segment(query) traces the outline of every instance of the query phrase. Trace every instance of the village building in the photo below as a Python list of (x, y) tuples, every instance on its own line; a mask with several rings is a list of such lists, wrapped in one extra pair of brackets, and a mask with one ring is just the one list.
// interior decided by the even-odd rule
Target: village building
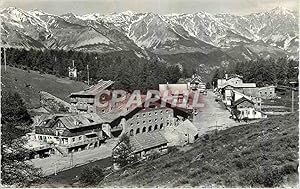
[(268, 116), (255, 108), (255, 103), (251, 100), (248, 98), (243, 97), (234, 102), (233, 103), (231, 107), (233, 116), (239, 120), (258, 119), (265, 118)]
[[(234, 100), (233, 97), (233, 90), (237, 91), (243, 94), (247, 94), (251, 93), (248, 91), (256, 91), (257, 90), (256, 85), (255, 83), (241, 83), (237, 84), (233, 84), (235, 85), (230, 84), (226, 84), (220, 87), (219, 90), (220, 94), (222, 95), (222, 99), (225, 104), (229, 106), (230, 106), (232, 101)], [(256, 96), (257, 93), (255, 92), (253, 94), (253, 96)]]
[(242, 97), (249, 99), (247, 100), (252, 100), (250, 101), (254, 102), (254, 107), (258, 109), (261, 109), (262, 99), (259, 97), (253, 96), (249, 96), (245, 94), (235, 90), (233, 90), (232, 93), (233, 95), (232, 102), (234, 102), (240, 99), (240, 98), (244, 98)]
[(194, 90), (200, 90), (200, 92), (204, 92), (206, 89), (206, 84), (203, 82), (201, 77), (197, 75), (194, 74), (192, 77), (191, 81), (189, 82), (190, 86), (191, 89)]
[(192, 116), (191, 111), (183, 108), (174, 107), (166, 101), (165, 103), (165, 107), (161, 107), (162, 100), (157, 98), (157, 101), (149, 103), (149, 107), (144, 107), (144, 105), (147, 101), (144, 100), (142, 103), (129, 108), (123, 108), (115, 109), (108, 113), (99, 115), (103, 119), (110, 122), (109, 125), (111, 130), (110, 132), (108, 127), (106, 133), (112, 132), (113, 137), (116, 137), (122, 134), (126, 134), (130, 136), (134, 136), (143, 133), (147, 133), (161, 130), (167, 127), (178, 125), (187, 119), (192, 120)]
[(189, 91), (189, 87), (188, 84), (172, 84), (166, 83), (168, 84), (159, 84), (159, 91), (161, 96), (166, 93), (171, 95), (175, 97), (182, 97), (186, 94), (185, 93)]
[(258, 88), (258, 96), (263, 99), (272, 99), (276, 98), (276, 93), (275, 91), (276, 87), (272, 85), (273, 86), (269, 86)]
[[(186, 109), (182, 109), (177, 107), (173, 107), (168, 103), (166, 101), (166, 107), (161, 107), (161, 103), (163, 103), (159, 98), (156, 102), (151, 102), (149, 107), (144, 107), (144, 104), (148, 101), (144, 101), (142, 106), (137, 106), (117, 116), (116, 119), (111, 122), (111, 129), (122, 126), (122, 131), (119, 136), (122, 136), (123, 134), (128, 135), (130, 140), (134, 148), (134, 153), (138, 155), (140, 158), (144, 158), (154, 152), (164, 153), (167, 149), (165, 148), (170, 145), (179, 145), (181, 146), (189, 143), (193, 143), (198, 137), (198, 132), (194, 125), (190, 121), (192, 115), (190, 111)], [(174, 137), (165, 137), (171, 135)], [(175, 128), (175, 132), (174, 132), (172, 128)], [(111, 112), (109, 114), (115, 114)]]
[(73, 114), (75, 115), (65, 114), (66, 115), (61, 114), (43, 115), (34, 125), (34, 134), (30, 136), (34, 141), (40, 142), (41, 146), (45, 145), (46, 146), (50, 145), (60, 153), (66, 155), (69, 153), (83, 150), (91, 148), (99, 147), (108, 136), (102, 130), (102, 125), (104, 122), (97, 114), (93, 113), (86, 113), (82, 114)]
[(198, 129), (190, 120), (186, 120), (184, 121), (178, 125), (177, 125), (170, 127), (166, 127), (164, 130), (160, 131), (166, 139), (168, 142), (168, 146), (183, 146), (192, 143), (194, 143), (197, 138), (199, 137), (198, 134)]
[[(108, 81), (100, 80), (97, 84), (85, 90), (79, 92), (73, 93), (70, 94), (69, 99), (70, 97), (70, 102), (75, 112), (89, 113), (93, 113), (100, 112), (104, 113), (110, 110), (111, 107), (104, 107), (100, 108), (96, 106), (98, 100), (102, 103), (105, 101), (109, 101), (111, 99), (111, 95), (106, 94), (103, 90), (111, 90), (112, 86), (114, 82), (110, 80)], [(99, 99), (96, 99), (96, 97), (99, 97)]]
[(68, 72), (69, 78), (76, 79), (77, 77), (77, 68), (75, 66), (74, 61), (72, 61), (72, 67), (68, 67)]

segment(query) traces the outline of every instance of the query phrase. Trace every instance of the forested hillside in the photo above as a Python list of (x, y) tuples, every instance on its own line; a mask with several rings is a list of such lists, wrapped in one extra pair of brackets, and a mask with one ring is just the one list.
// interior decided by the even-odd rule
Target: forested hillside
[(232, 74), (237, 74), (243, 76), (244, 82), (249, 82), (256, 83), (259, 87), (267, 85), (289, 85), (289, 82), (298, 81), (298, 76), (299, 72), (298, 67), (299, 61), (286, 58), (273, 59), (271, 58), (269, 59), (259, 59), (254, 61), (250, 61), (231, 63), (225, 67), (221, 67), (215, 70), (212, 81), (216, 84), (218, 78), (225, 78), (225, 73)]
[(46, 50), (42, 51), (38, 50), (29, 50), (9, 48), (7, 51), (7, 64), (13, 66), (27, 70), (27, 69), (39, 71), (42, 73), (52, 74), (60, 77), (64, 77), (68, 76), (68, 67), (72, 65), (72, 60), (75, 60), (75, 65), (79, 71), (78, 78), (79, 81), (87, 81), (87, 71), (86, 66), (89, 65), (89, 72), (91, 84), (95, 83), (100, 79), (116, 81), (115, 88), (124, 89), (130, 90), (139, 89), (143, 90), (148, 89), (157, 89), (159, 83), (176, 83), (178, 79), (182, 76), (182, 74), (178, 66), (160, 62), (157, 59), (153, 58), (149, 60), (140, 58), (132, 51), (125, 51), (119, 52), (116, 56), (116, 53), (108, 53), (104, 54), (96, 53), (89, 53), (74, 51), (52, 50)]

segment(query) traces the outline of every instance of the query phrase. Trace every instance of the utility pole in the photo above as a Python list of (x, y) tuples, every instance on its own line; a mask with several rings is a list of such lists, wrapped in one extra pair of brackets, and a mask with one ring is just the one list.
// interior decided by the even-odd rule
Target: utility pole
[(6, 59), (6, 48), (4, 48), (4, 71), (6, 71), (6, 66), (7, 62)]
[(292, 88), (292, 110), (291, 110), (293, 114), (294, 112), (294, 90)]
[(89, 66), (87, 64), (87, 83), (89, 86)]
[(292, 89), (292, 103), (291, 112), (294, 113), (294, 89), (295, 91), (294, 87), (297, 82), (293, 81), (292, 82), (288, 82), (292, 85), (291, 91)]

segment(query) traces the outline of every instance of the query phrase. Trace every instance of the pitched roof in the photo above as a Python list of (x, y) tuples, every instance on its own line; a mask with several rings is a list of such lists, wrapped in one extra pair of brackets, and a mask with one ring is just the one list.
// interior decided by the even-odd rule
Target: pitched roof
[(134, 152), (138, 152), (149, 149), (159, 146), (167, 144), (168, 141), (165, 138), (159, 131), (155, 131), (155, 132), (144, 133), (135, 135), (135, 136), (130, 137), (130, 142), (134, 149)]
[(231, 84), (225, 83), (218, 88), (224, 88), (228, 86), (230, 86), (234, 88), (255, 88), (256, 87), (256, 83), (247, 83), (235, 84)]
[(196, 77), (192, 78), (190, 82), (192, 83), (199, 82), (197, 83), (202, 83), (202, 78), (199, 76), (194, 76)]
[(187, 132), (191, 134), (197, 134), (198, 130), (198, 129), (190, 120), (186, 119), (186, 120), (176, 127), (173, 127), (177, 130), (182, 133)]
[(70, 96), (77, 95), (90, 95), (94, 96), (101, 92), (110, 86), (114, 83), (113, 81), (109, 80), (108, 81), (100, 80), (96, 85), (92, 86), (89, 88), (85, 90), (74, 93), (71, 93)]
[(187, 91), (188, 89), (188, 85), (186, 84), (159, 84), (159, 92), (162, 93), (166, 91), (171, 91), (172, 93), (176, 92), (180, 92)]
[(235, 106), (242, 103), (242, 102), (247, 101), (251, 103), (251, 104), (255, 104), (254, 103), (253, 101), (248, 99), (248, 98), (243, 97), (239, 99), (232, 103), (234, 104), (231, 105)]
[(72, 115), (58, 118), (64, 125), (67, 129), (74, 129), (86, 127), (98, 124), (104, 123), (104, 120), (99, 117), (96, 113), (88, 113), (86, 114)]

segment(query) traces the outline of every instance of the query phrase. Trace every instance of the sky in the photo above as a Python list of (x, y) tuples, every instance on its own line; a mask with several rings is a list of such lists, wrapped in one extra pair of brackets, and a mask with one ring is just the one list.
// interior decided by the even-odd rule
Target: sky
[(214, 14), (221, 13), (229, 13), (239, 15), (244, 15), (252, 13), (266, 11), (279, 6), (294, 10), (298, 10), (299, 6), (299, 0), (0, 0), (1, 9), (4, 8), (13, 6), (25, 10), (29, 10), (38, 9), (48, 13), (61, 15), (70, 12), (81, 15), (92, 13), (108, 14), (121, 12), (129, 10), (137, 12), (152, 12), (164, 15), (164, 14), (177, 13), (193, 13), (202, 11)]

